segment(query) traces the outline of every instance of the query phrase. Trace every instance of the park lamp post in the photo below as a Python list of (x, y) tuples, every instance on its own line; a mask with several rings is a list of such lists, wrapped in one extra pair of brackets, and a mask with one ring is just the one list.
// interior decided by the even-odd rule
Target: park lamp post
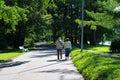
[(84, 41), (84, 0), (82, 0), (82, 20), (81, 33), (81, 51), (83, 51), (84, 43), (83, 45)]

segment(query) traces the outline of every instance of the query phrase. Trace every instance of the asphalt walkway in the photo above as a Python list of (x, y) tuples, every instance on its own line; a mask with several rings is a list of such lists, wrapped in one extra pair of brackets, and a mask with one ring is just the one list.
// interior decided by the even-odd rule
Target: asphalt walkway
[[(0, 63), (1, 67), (0, 65), (0, 80), (84, 80), (83, 76), (80, 74), (79, 73), (76, 69), (72, 63), (72, 61), (71, 60), (65, 61), (64, 55), (63, 54), (63, 59), (59, 61), (57, 61), (56, 56), (56, 51), (55, 47), (51, 46), (47, 46), (44, 45), (37, 47), (37, 49), (29, 52), (23, 55), (13, 59), (13, 61), (8, 62), (4, 63)], [(2, 64), (4, 65), (1, 65)]]

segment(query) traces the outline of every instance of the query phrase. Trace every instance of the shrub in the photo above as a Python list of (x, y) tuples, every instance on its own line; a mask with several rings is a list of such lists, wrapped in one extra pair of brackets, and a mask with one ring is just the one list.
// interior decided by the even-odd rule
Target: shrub
[[(85, 51), (81, 52), (79, 50), (77, 51), (76, 49), (74, 52), (74, 49), (71, 53), (72, 60), (74, 64), (80, 73), (82, 73), (85, 79), (86, 80), (120, 80), (120, 72), (119, 74), (120, 68), (120, 61), (116, 59), (112, 58), (102, 55), (96, 54), (89, 52)], [(79, 53), (77, 52), (79, 51)]]
[(34, 39), (30, 38), (25, 38), (24, 45), (27, 46), (32, 46), (34, 41)]
[(120, 52), (120, 38), (117, 38), (113, 40), (111, 44), (110, 49), (112, 52)]

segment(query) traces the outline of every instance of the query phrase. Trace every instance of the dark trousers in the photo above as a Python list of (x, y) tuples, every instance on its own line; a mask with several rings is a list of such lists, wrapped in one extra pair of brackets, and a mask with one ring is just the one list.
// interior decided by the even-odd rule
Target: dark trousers
[(62, 49), (57, 49), (57, 59), (62, 59)]
[(69, 57), (70, 52), (70, 48), (66, 48), (65, 51), (65, 57)]

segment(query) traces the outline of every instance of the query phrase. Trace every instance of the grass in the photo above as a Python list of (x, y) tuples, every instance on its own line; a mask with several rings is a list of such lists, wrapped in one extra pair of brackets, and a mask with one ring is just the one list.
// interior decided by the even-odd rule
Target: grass
[(103, 53), (109, 53), (115, 55), (120, 56), (120, 53), (112, 53), (110, 50), (110, 46), (102, 45), (93, 46), (87, 45), (86, 48), (86, 50), (91, 50)]
[(21, 55), (25, 53), (23, 52), (22, 52), (14, 50), (4, 50), (6, 51), (1, 51), (0, 54), (0, 60), (9, 60), (10, 59)]
[(109, 53), (110, 51), (109, 47), (110, 48), (109, 46), (102, 45), (98, 45), (96, 46), (87, 46), (86, 49), (89, 50), (93, 50), (99, 52), (104, 52)]
[(72, 50), (71, 53), (72, 60), (74, 64), (77, 68), (80, 73), (82, 73), (85, 79), (86, 80), (120, 80), (120, 60), (116, 59), (101, 55), (90, 53), (92, 52), (88, 52), (86, 51), (80, 52), (80, 49), (76, 48)]

